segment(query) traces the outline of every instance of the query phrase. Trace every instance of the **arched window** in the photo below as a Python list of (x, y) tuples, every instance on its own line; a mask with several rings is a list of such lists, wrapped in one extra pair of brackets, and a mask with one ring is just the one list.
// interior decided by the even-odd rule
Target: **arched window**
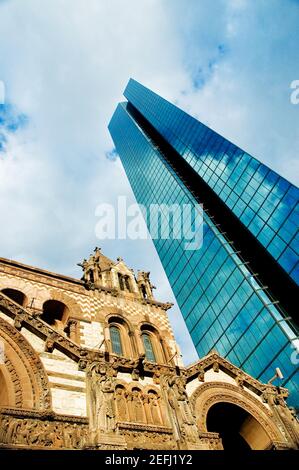
[(26, 304), (26, 296), (21, 291), (14, 289), (6, 288), (2, 290), (3, 294), (5, 295), (20, 305), (23, 306)]
[(126, 288), (129, 292), (131, 292), (131, 288), (130, 283), (129, 276), (124, 276), (124, 280)]
[(119, 272), (118, 274), (119, 286), (121, 290), (125, 290), (125, 286), (123, 277)]
[(43, 304), (43, 312), (40, 318), (50, 325), (53, 326), (57, 326), (57, 322), (60, 322), (62, 328), (62, 323), (65, 323), (66, 318), (68, 313), (68, 309), (65, 304), (59, 301), (50, 299)]
[(123, 275), (120, 273), (118, 273), (118, 276), (119, 286), (121, 290), (131, 292), (131, 288), (129, 276), (127, 275)]
[(143, 332), (142, 337), (145, 353), (146, 359), (153, 362), (156, 362), (156, 359), (153, 347), (151, 338), (149, 334), (148, 333), (144, 333)]
[(121, 336), (119, 328), (115, 326), (110, 326), (110, 338), (111, 340), (112, 352), (119, 355), (123, 355), (123, 351), (121, 339)]
[(145, 299), (147, 299), (147, 295), (146, 288), (144, 284), (141, 284), (140, 286), (142, 297)]

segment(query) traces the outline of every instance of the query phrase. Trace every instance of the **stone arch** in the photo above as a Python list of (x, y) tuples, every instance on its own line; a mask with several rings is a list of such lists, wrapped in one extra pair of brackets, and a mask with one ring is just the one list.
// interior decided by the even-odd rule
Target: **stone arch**
[[(234, 385), (220, 382), (214, 382), (201, 385), (194, 391), (190, 398), (190, 402), (196, 416), (197, 425), (200, 432), (208, 432), (207, 425), (207, 419), (209, 411), (215, 404), (226, 403), (234, 405), (245, 411), (248, 417), (246, 425), (247, 429), (244, 428), (243, 433), (249, 445), (252, 449), (262, 449), (269, 448), (275, 442), (284, 440), (282, 435), (272, 419), (272, 413), (265, 405), (247, 391)], [(261, 439), (256, 439), (257, 432), (260, 432)]]
[[(54, 326), (58, 329), (63, 329), (67, 322), (70, 316), (69, 309), (66, 304), (60, 301), (52, 299), (48, 299), (43, 304), (43, 310), (40, 318), (49, 325), (54, 327)], [(57, 324), (58, 322), (61, 326), (58, 328)]]
[(134, 335), (134, 331), (132, 326), (130, 322), (123, 315), (119, 313), (114, 311), (113, 313), (109, 313), (105, 318), (105, 325), (104, 334), (106, 342), (109, 352), (113, 352), (112, 343), (110, 332), (110, 328), (114, 326), (118, 328), (120, 332), (120, 336), (121, 340), (123, 356), (130, 358), (137, 357), (137, 349)]
[(150, 392), (151, 391), (155, 392), (158, 396), (161, 396), (161, 392), (157, 386), (152, 384), (148, 385), (145, 385), (143, 388), (143, 392), (146, 393)]
[[(81, 309), (77, 302), (63, 292), (54, 290), (50, 290), (50, 297), (48, 296), (43, 299), (42, 306), (42, 312), (39, 317), (52, 326), (61, 333), (66, 335), (75, 342), (80, 342), (78, 322), (83, 317)], [(58, 314), (56, 317), (52, 316), (52, 312), (55, 312), (56, 310)], [(53, 318), (53, 322), (48, 321), (49, 318)], [(51, 303), (53, 307), (49, 307)]]
[(23, 291), (22, 291), (18, 289), (8, 287), (1, 290), (2, 293), (18, 304), (23, 307), (26, 307), (28, 303), (28, 298)]
[(94, 321), (102, 322), (106, 322), (110, 315), (115, 315), (123, 318), (124, 319), (126, 318), (123, 312), (120, 308), (116, 307), (102, 307), (98, 309), (97, 310), (92, 319)]
[(118, 377), (115, 381), (115, 386), (121, 386), (125, 388), (126, 390), (128, 385), (128, 384), (129, 383), (124, 380), (119, 378)]
[(6, 295), (4, 291), (2, 290), (9, 289), (19, 291), (25, 296), (26, 300), (23, 305), (23, 307), (27, 307), (30, 302), (32, 298), (32, 294), (33, 290), (32, 285), (31, 285), (27, 282), (19, 278), (15, 277), (9, 277), (7, 278), (1, 278), (0, 281), (0, 291), (4, 293), (4, 295)]
[(108, 324), (113, 320), (111, 319), (115, 319), (115, 321), (119, 321), (122, 323), (126, 324), (129, 331), (133, 331), (133, 329), (130, 321), (125, 317), (124, 317), (123, 313), (115, 312), (116, 311), (109, 313), (108, 313), (105, 318), (106, 325), (107, 324)]
[(159, 331), (155, 325), (148, 321), (146, 322), (141, 322), (139, 325), (139, 332), (140, 338), (142, 345), (144, 353), (145, 351), (144, 343), (142, 337), (145, 333), (150, 337), (156, 360), (155, 362), (160, 363), (167, 363), (168, 357), (165, 346), (164, 341)]
[(2, 397), (3, 401), (2, 406), (11, 406), (21, 408), (32, 409), (42, 411), (51, 409), (51, 397), (50, 388), (47, 375), (43, 365), (38, 355), (22, 334), (6, 321), (0, 317), (0, 340), (4, 345), (4, 364), (1, 365), (1, 381), (5, 384), (6, 390), (5, 395)]
[(142, 394), (144, 390), (144, 389), (142, 385), (138, 382), (132, 381), (134, 382), (130, 382), (126, 384), (126, 387), (128, 392), (132, 392), (132, 390), (137, 388)]

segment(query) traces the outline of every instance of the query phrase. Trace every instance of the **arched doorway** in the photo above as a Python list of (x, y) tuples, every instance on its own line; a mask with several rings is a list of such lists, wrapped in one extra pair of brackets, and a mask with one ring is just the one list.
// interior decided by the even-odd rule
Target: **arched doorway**
[(218, 381), (220, 382), (206, 382), (196, 388), (192, 394), (190, 400), (197, 418), (197, 423), (199, 432), (212, 432), (228, 436), (224, 441), (225, 448), (232, 446), (244, 449), (248, 445), (250, 449), (257, 450), (262, 450), (271, 449), (275, 443), (284, 442), (284, 437), (273, 418), (273, 416), (267, 405), (263, 403), (259, 396), (249, 392), (242, 388), (232, 384)]
[(24, 336), (11, 325), (2, 318), (0, 318), (0, 344), (4, 345), (4, 363), (0, 363), (0, 408), (7, 406), (17, 408), (33, 409), (40, 411), (49, 410), (51, 407), (51, 392), (47, 374), (41, 361), (38, 354)]
[(209, 432), (218, 432), (221, 438), (224, 450), (242, 451), (256, 449), (267, 449), (271, 443), (268, 435), (260, 423), (249, 413), (241, 407), (231, 403), (225, 402), (218, 402), (211, 406), (207, 414), (207, 421), (206, 425)]

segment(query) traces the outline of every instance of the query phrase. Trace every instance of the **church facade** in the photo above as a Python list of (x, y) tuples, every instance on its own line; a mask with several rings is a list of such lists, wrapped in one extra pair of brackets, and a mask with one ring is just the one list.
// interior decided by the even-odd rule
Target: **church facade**
[(259, 382), (220, 356), (215, 350), (188, 367), (184, 367), (170, 324), (167, 313), (172, 304), (156, 301), (148, 272), (140, 271), (135, 274), (120, 257), (115, 262), (104, 256), (97, 247), (91, 256), (82, 262), (83, 276), (81, 281), (0, 257), (0, 448), (65, 449), (156, 449), (207, 450), (229, 448), (252, 449), (297, 449), (299, 445), (298, 422), (294, 413), (286, 404), (288, 393), (286, 389)]

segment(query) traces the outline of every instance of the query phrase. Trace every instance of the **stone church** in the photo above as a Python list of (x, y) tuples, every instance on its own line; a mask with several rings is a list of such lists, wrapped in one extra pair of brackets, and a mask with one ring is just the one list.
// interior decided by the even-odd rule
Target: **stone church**
[(299, 445), (298, 423), (294, 413), (286, 404), (288, 390), (257, 381), (213, 351), (190, 366), (184, 367), (168, 318), (169, 303), (160, 302), (155, 299), (149, 273), (141, 271), (136, 274), (119, 257), (115, 263), (102, 254), (98, 247), (90, 257), (82, 262), (83, 276), (81, 280), (54, 273), (0, 257), (0, 448), (63, 449), (167, 449), (296, 449)]

